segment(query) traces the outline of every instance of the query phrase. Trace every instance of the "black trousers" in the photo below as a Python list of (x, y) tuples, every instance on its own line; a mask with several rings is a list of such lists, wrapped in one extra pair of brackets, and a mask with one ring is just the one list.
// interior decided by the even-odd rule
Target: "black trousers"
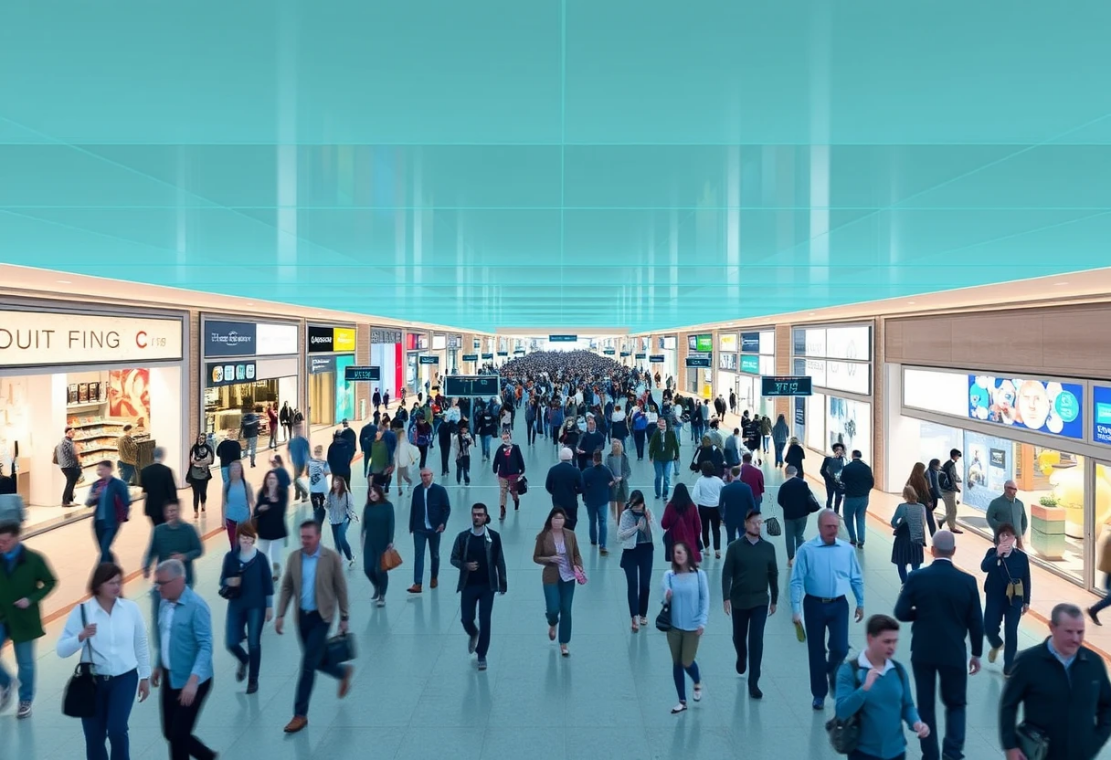
[(722, 523), (720, 511), (717, 507), (712, 507), (698, 506), (699, 517), (702, 525), (702, 540), (704, 548), (707, 552), (710, 548), (710, 535), (712, 530), (713, 549), (720, 552), (721, 544), (721, 525)]
[[(484, 660), (489, 649), (491, 616), (495, 593), (488, 585), (467, 585), (461, 591), (461, 618), (462, 626), (468, 635), (479, 635), (476, 650), (477, 657)], [(475, 624), (476, 612), (477, 607), (478, 628)]]
[(192, 705), (186, 706), (180, 704), (181, 689), (171, 689), (169, 682), (169, 673), (165, 673), (161, 689), (161, 715), (163, 735), (169, 743), (170, 756), (171, 760), (188, 760), (193, 757), (199, 760), (212, 760), (217, 755), (192, 733), (201, 709), (214, 681), (210, 679), (199, 685)]
[(733, 632), (733, 642), (737, 656), (738, 671), (744, 672), (747, 664), (749, 687), (751, 689), (757, 686), (761, 673), (764, 631), (769, 609), (766, 605), (749, 609), (731, 608)]
[[(963, 666), (941, 666), (917, 662), (912, 660), (912, 664), (920, 719), (930, 728), (930, 735), (921, 741), (923, 760), (936, 760), (940, 757), (961, 757), (965, 741), (968, 669)], [(936, 711), (936, 696), (938, 680), (940, 683), (940, 697), (945, 709), (945, 734), (939, 755), (939, 735)]]
[(74, 489), (81, 475), (82, 471), (80, 467), (70, 467), (61, 469), (66, 478), (66, 483), (62, 497), (62, 504), (67, 505), (74, 502)]

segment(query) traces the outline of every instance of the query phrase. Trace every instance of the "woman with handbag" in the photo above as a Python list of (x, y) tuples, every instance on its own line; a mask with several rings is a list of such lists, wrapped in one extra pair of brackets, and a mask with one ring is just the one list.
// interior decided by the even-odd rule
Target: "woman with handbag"
[[(987, 574), (985, 580), (984, 632), (991, 647), (988, 654), (988, 661), (994, 664), (1002, 647), (1004, 653), (1004, 676), (1010, 675), (1017, 649), (1020, 617), (1029, 610), (1031, 595), (1031, 579), (1029, 557), (1016, 546), (1015, 528), (1007, 522), (999, 527), (994, 548), (989, 548), (981, 564), (981, 570)], [(1003, 624), (1005, 637), (998, 635)]]
[(242, 462), (237, 460), (232, 462), (228, 468), (228, 480), (223, 484), (222, 493), (222, 519), (229, 538), (230, 549), (235, 550), (237, 543), (237, 526), (249, 520), (251, 506), (254, 502), (254, 493), (251, 485), (245, 481)]
[(638, 632), (640, 626), (646, 626), (650, 591), (651, 575), (654, 550), (653, 534), (654, 518), (646, 506), (643, 494), (640, 490), (635, 490), (630, 494), (626, 509), (622, 513), (618, 528), (617, 535), (623, 550), (620, 564), (626, 575), (632, 632)]
[(205, 512), (206, 508), (208, 484), (211, 479), (210, 467), (215, 462), (215, 455), (213, 449), (208, 445), (206, 436), (202, 433), (198, 435), (196, 442), (190, 449), (189, 457), (190, 463), (186, 479), (193, 491), (194, 518), (199, 517), (200, 512)]
[[(272, 580), (277, 581), (280, 577), (282, 553), (288, 532), (285, 516), (288, 503), (288, 490), (281, 488), (277, 474), (272, 469), (264, 478), (263, 485), (255, 504), (254, 513), (255, 525), (258, 532), (258, 549), (264, 555), (268, 556), (273, 568)], [(334, 482), (343, 478), (333, 478)]]
[(685, 678), (688, 674), (694, 683), (693, 698), (697, 703), (702, 697), (702, 687), (699, 669), (695, 659), (699, 643), (705, 629), (709, 613), (709, 588), (706, 573), (697, 567), (691, 547), (683, 541), (677, 541), (673, 547), (673, 557), (671, 567), (663, 576), (662, 589), (664, 600), (670, 611), (670, 627), (666, 635), (673, 662), (673, 676), (679, 701), (671, 710), (671, 714), (679, 714), (687, 709)]
[(347, 557), (349, 568), (354, 567), (355, 559), (346, 535), (351, 519), (356, 518), (353, 507), (352, 497), (345, 483), (342, 478), (334, 478), (326, 500), (326, 508), (337, 552)]
[(379, 608), (385, 606), (385, 597), (388, 585), (388, 570), (400, 564), (400, 559), (393, 547), (395, 528), (395, 511), (393, 505), (386, 499), (383, 489), (378, 484), (371, 484), (368, 489), (368, 496), (362, 519), (362, 541), (364, 557), (364, 571), (374, 590), (373, 600)]
[(570, 656), (568, 647), (572, 630), (572, 605), (576, 583), (583, 584), (587, 581), (582, 568), (582, 561), (575, 532), (566, 527), (567, 515), (562, 507), (554, 507), (550, 512), (541, 531), (536, 538), (533, 561), (544, 566), (542, 580), (547, 619), (549, 625), (548, 638), (553, 641), (558, 637), (561, 655), (565, 657)]
[(130, 760), (128, 721), (137, 692), (141, 703), (149, 696), (150, 654), (146, 628), (141, 611), (136, 603), (121, 597), (123, 574), (121, 568), (112, 563), (102, 563), (94, 571), (89, 586), (93, 598), (76, 606), (69, 615), (56, 647), (59, 656), (65, 659), (81, 651), (80, 664), (65, 691), (63, 710), (66, 715), (81, 718), (86, 744), (87, 760), (98, 760), (109, 757), (105, 747), (106, 740), (111, 742), (111, 760)]
[(474, 440), (469, 431), (469, 424), (465, 421), (461, 421), (457, 431), (452, 435), (451, 448), (456, 464), (457, 485), (465, 482), (466, 486), (470, 486), (470, 462), (471, 458), (470, 451), (474, 444)]
[(916, 570), (923, 564), (928, 511), (919, 501), (918, 492), (909, 484), (903, 491), (904, 502), (898, 505), (891, 520), (891, 525), (895, 530), (891, 558), (892, 563), (896, 565), (901, 582), (905, 584), (908, 574), (906, 566), (910, 565), (912, 570)]
[[(238, 525), (237, 535), (238, 547), (225, 554), (219, 581), (219, 595), (228, 600), (225, 647), (238, 661), (236, 681), (247, 680), (246, 694), (257, 693), (261, 656), (261, 635), (264, 624), (272, 621), (274, 585), (267, 559), (256, 547), (257, 531), (249, 521)], [(245, 638), (247, 642), (247, 651), (241, 646)]]

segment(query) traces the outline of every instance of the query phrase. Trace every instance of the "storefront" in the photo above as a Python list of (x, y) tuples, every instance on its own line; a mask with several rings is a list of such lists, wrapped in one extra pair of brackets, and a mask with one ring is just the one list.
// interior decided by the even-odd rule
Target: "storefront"
[(651, 346), (644, 346), (644, 350), (656, 355), (663, 356), (663, 361), (655, 364), (652, 368), (653, 376), (657, 370), (661, 378), (661, 387), (665, 384), (668, 377), (674, 378), (677, 385), (679, 363), (678, 336), (673, 334), (656, 337), (655, 352), (651, 351)]
[(390, 399), (396, 399), (400, 390), (405, 384), (402, 346), (403, 338), (401, 330), (390, 328), (371, 328), (370, 365), (380, 367), (381, 382), (376, 386), (384, 397), (388, 392)]
[[(241, 438), (243, 414), (253, 411), (260, 416), (260, 447), (264, 446), (271, 434), (266, 410), (272, 408), (277, 411), (288, 405), (291, 414), (302, 413), (299, 386), (300, 368), (305, 364), (300, 351), (299, 326), (295, 323), (268, 323), (248, 321), (230, 321), (223, 317), (202, 315), (202, 330), (203, 375), (201, 384), (203, 413), (202, 428), (214, 444), (226, 438)], [(286, 432), (279, 427), (276, 437), (278, 442), (286, 441)]]
[[(686, 371), (686, 392), (704, 398), (710, 398), (712, 394), (713, 368), (713, 335), (709, 333), (691, 334), (687, 336), (687, 348), (685, 365)], [(701, 360), (706, 358), (710, 362), (703, 367), (691, 366), (691, 358)], [(660, 339), (662, 347), (666, 344), (667, 337)], [(667, 352), (665, 348), (663, 352), (666, 358)]]
[(716, 380), (714, 384), (714, 396), (720, 395), (727, 400), (731, 390), (735, 390), (737, 382), (738, 362), (738, 334), (722, 332), (718, 336), (718, 352)]
[(406, 365), (405, 384), (409, 394), (414, 396), (418, 393), (424, 394), (426, 381), (430, 384), (429, 374), (419, 360), (423, 352), (429, 349), (429, 336), (424, 333), (405, 333)]
[(847, 451), (860, 450), (865, 462), (872, 463), (872, 326), (867, 324), (796, 327), (792, 333), (793, 374), (811, 377), (814, 392), (812, 396), (795, 400), (795, 424), (792, 433), (808, 448), (825, 456), (835, 443), (842, 443)]
[[(0, 465), (5, 475), (15, 475), (17, 490), (28, 507), (28, 530), (39, 530), (92, 513), (83, 506), (98, 463), (105, 460), (118, 464), (120, 440), (126, 426), (137, 448), (135, 473), (131, 480), (133, 497), (141, 495), (140, 469), (153, 461), (154, 446), (165, 448), (167, 464), (182, 472), (188, 411), (183, 401), (187, 315), (170, 312), (144, 312), (109, 309), (89, 310), (87, 305), (26, 301), (15, 301), (0, 311)], [(61, 505), (67, 477), (54, 462), (54, 453), (68, 426), (72, 427), (81, 473), (73, 495), (74, 508)]]
[(772, 417), (774, 410), (774, 400), (761, 396), (761, 375), (773, 376), (777, 374), (775, 368), (775, 343), (774, 330), (766, 330), (743, 332), (741, 336), (738, 364), (739, 373), (736, 377), (737, 413), (741, 414), (746, 410), (754, 414)]
[(355, 364), (356, 327), (352, 326), (326, 326), (309, 324), (307, 328), (307, 362), (309, 395), (308, 400), (310, 426), (325, 427), (334, 425), (345, 419), (363, 418), (355, 408), (355, 385), (345, 381), (344, 369)]

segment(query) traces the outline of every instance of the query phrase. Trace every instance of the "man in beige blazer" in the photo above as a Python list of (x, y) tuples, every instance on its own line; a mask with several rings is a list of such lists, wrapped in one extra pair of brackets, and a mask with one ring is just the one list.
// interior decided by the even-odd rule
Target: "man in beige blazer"
[(321, 545), (321, 527), (314, 519), (302, 523), (300, 529), (301, 549), (290, 554), (282, 582), (275, 631), (280, 636), (283, 632), (285, 612), (291, 600), (296, 600), (296, 617), (303, 653), (302, 664), (295, 697), (294, 716), (284, 729), (286, 733), (296, 733), (308, 726), (307, 713), (317, 669), (340, 681), (339, 698), (345, 697), (349, 690), (354, 666), (329, 661), (327, 642), (332, 623), (338, 609), (340, 635), (348, 632), (348, 596), (342, 561), (338, 553)]

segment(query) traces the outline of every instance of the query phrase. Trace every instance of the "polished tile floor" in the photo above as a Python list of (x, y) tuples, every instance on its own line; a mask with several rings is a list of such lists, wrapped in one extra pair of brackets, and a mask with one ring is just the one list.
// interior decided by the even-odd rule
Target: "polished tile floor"
[[(572, 656), (564, 660), (547, 637), (539, 569), (531, 559), (534, 538), (551, 504), (541, 484), (557, 453), (551, 443), (524, 446), (523, 420), (519, 418), (517, 439), (523, 446), (533, 488), (504, 523), (493, 523), (504, 537), (510, 593), (495, 600), (489, 671), (477, 673), (459, 622), (459, 605), (445, 541), (442, 587), (410, 597), (412, 547), (405, 534), (397, 540), (406, 564), (395, 571), (385, 609), (370, 605), (370, 587), (359, 567), (350, 572), (353, 628), (362, 644), (353, 689), (347, 700), (337, 700), (334, 681), (319, 677), (306, 731), (289, 738), (280, 730), (290, 717), (299, 655), (295, 634), (277, 637), (269, 626), (264, 634), (261, 690), (249, 698), (233, 679), (234, 659), (221, 648), (225, 604), (214, 591), (226, 543), (219, 537), (209, 541), (197, 569), (197, 589), (212, 605), (217, 635), (215, 687), (204, 708), (196, 733), (225, 758), (253, 756), (276, 760), (367, 756), (381, 759), (478, 758), (668, 758), (682, 756), (796, 759), (836, 757), (826, 741), (823, 725), (833, 708), (817, 714), (810, 707), (805, 646), (795, 640), (786, 598), (767, 626), (762, 702), (749, 699), (745, 679), (735, 675), (730, 623), (720, 605), (720, 561), (705, 562), (711, 581), (711, 617), (697, 657), (704, 677), (705, 698), (680, 717), (669, 715), (675, 700), (667, 643), (655, 629), (630, 633), (619, 552), (602, 559), (594, 550), (584, 557), (590, 582), (575, 593)], [(39, 690), (32, 719), (17, 722), (11, 711), (0, 717), (0, 758), (71, 759), (84, 757), (80, 724), (60, 714), (61, 689), (74, 661), (60, 661), (52, 650), (62, 624), (54, 622), (38, 648)], [(1001, 757), (997, 737), (997, 705), (1003, 682), (998, 663), (970, 680), (966, 756), (972, 760)], [(871, 521), (865, 557), (866, 611), (890, 612), (900, 587), (890, 559), (890, 537)], [(497, 484), (489, 470), (476, 462), (470, 488), (448, 485), (454, 508), (449, 536), (467, 528), (466, 506), (482, 500), (496, 510)], [(135, 707), (131, 720), (132, 758), (163, 758), (168, 754), (160, 733), (156, 699)], [(633, 456), (633, 485), (651, 495), (651, 467)], [(1032, 620), (1022, 628), (1023, 648), (1042, 638), (1044, 627)], [(854, 648), (863, 644), (863, 625), (852, 624), (849, 639)], [(139, 579), (126, 588), (132, 598), (146, 594), (149, 585)], [(399, 522), (406, 524), (409, 498), (398, 500)], [(783, 587), (787, 581), (782, 539), (773, 539), (780, 552)], [(905, 632), (898, 657), (909, 660), (909, 631)], [(778, 483), (778, 471), (765, 467), (770, 487)], [(656, 571), (664, 572), (663, 553), (657, 550)], [(439, 450), (429, 455), (438, 473)], [(914, 741), (907, 757), (921, 756)], [(308, 515), (303, 506), (290, 522)], [(687, 435), (685, 456), (693, 452)], [(651, 502), (659, 517), (663, 505)]]

